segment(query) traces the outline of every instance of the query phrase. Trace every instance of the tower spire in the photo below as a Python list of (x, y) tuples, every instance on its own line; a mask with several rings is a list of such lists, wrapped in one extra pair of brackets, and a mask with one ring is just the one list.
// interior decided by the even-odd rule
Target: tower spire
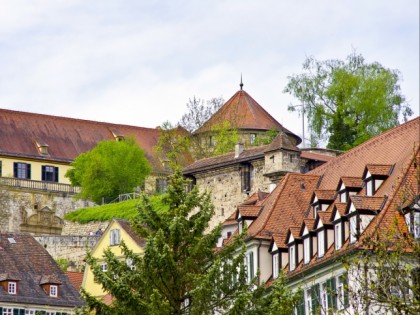
[(240, 86), (240, 90), (243, 90), (243, 84), (244, 86), (242, 79), (242, 74), (241, 72)]

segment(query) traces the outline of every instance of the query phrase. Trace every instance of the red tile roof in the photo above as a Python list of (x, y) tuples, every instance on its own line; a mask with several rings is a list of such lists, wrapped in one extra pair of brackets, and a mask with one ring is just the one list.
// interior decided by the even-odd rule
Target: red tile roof
[(65, 273), (69, 279), (70, 282), (77, 291), (81, 291), (80, 290), (82, 284), (84, 272), (78, 272), (66, 271)]
[(388, 165), (386, 164), (382, 165), (372, 164), (367, 164), (366, 167), (370, 174), (374, 176), (388, 176), (390, 173), (392, 169), (393, 165)]
[(227, 121), (231, 123), (233, 127), (238, 129), (259, 130), (282, 130), (286, 133), (296, 138), (300, 144), (301, 139), (290, 131), (285, 128), (275, 119), (244, 90), (239, 90), (206, 122), (194, 133), (201, 133), (210, 131), (215, 126)]
[(386, 197), (384, 196), (377, 197), (367, 196), (350, 196), (351, 202), (352, 202), (356, 209), (357, 210), (365, 210), (376, 211), (380, 211), (384, 205), (385, 200), (386, 202)]
[[(105, 140), (114, 139), (114, 134), (126, 137), (134, 137), (141, 148), (145, 151), (149, 161), (153, 161), (153, 149), (157, 142), (159, 135), (159, 129), (147, 128), (78, 119), (63, 117), (0, 109), (0, 155), (21, 156), (27, 158), (33, 158), (59, 161), (70, 162), (80, 154), (92, 149), (100, 141)], [(48, 145), (48, 155), (44, 156), (40, 154), (35, 142), (40, 141)]]
[(306, 151), (302, 151), (301, 155), (299, 156), (303, 159), (319, 161), (326, 162), (331, 160), (335, 158), (334, 156), (327, 155), (323, 154), (310, 152)]
[(330, 201), (334, 200), (336, 192), (335, 190), (324, 190), (316, 189), (314, 192), (314, 193), (318, 200)]
[[(341, 182), (339, 183), (343, 183), (346, 188), (346, 189), (357, 188), (362, 188), (363, 182), (362, 178), (360, 177), (348, 177), (344, 176), (342, 177), (341, 178)], [(340, 187), (336, 188), (338, 189), (342, 188)]]

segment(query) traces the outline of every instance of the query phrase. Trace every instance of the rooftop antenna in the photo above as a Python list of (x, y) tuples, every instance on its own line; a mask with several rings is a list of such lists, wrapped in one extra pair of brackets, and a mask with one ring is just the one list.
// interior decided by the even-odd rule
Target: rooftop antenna
[(242, 81), (242, 72), (241, 74), (240, 86), (240, 90), (243, 90), (243, 85), (244, 85)]

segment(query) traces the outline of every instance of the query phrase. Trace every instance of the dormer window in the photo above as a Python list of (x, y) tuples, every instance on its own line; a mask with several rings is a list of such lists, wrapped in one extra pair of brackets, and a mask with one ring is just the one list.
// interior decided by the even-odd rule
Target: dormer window
[(121, 244), (120, 243), (120, 230), (118, 229), (112, 229), (110, 232), (110, 245), (112, 246)]
[(125, 138), (123, 133), (116, 129), (112, 130), (111, 131), (111, 132), (114, 138), (117, 142), (123, 141)]
[(272, 255), (272, 265), (273, 271), (272, 269), (273, 279), (274, 279), (278, 278), (279, 274), (279, 253), (277, 252)]
[(39, 154), (44, 155), (48, 155), (49, 153), (49, 148), (48, 144), (43, 141), (38, 139), (39, 140), (34, 140), (39, 153)]
[(375, 184), (374, 180), (371, 179), (373, 178), (367, 178), (365, 182), (366, 192), (366, 196), (373, 196), (373, 195), (375, 191), (375, 187), (374, 182)]
[(58, 286), (56, 285), (50, 285), (49, 292), (49, 296), (52, 297), (58, 297)]
[(310, 236), (308, 236), (303, 240), (304, 252), (304, 264), (308, 264), (310, 262), (311, 256), (311, 245), (310, 247), (311, 241)]
[(412, 236), (413, 238), (418, 239), (420, 238), (420, 200), (416, 201), (411, 206), (406, 209), (403, 210), (406, 223), (408, 227), (409, 232)]
[(238, 230), (239, 234), (242, 233), (243, 229), (243, 220), (241, 219), (238, 223)]
[(339, 195), (340, 203), (346, 203), (348, 199), (347, 195), (347, 191), (345, 190), (341, 191), (340, 190)]
[(342, 246), (342, 241), (343, 237), (342, 232), (342, 224), (343, 223), (339, 222), (335, 224), (334, 229), (334, 233), (335, 241), (334, 239), (335, 246), (335, 250), (339, 250)]
[(320, 258), (324, 256), (325, 252), (325, 231), (326, 230), (322, 229), (317, 232), (318, 247), (318, 257)]
[(320, 206), (319, 203), (317, 203), (313, 205), (313, 217), (316, 218), (317, 214), (320, 210)]
[(357, 240), (359, 232), (358, 221), (358, 216), (356, 215), (354, 215), (349, 218), (350, 232), (350, 241), (351, 245), (353, 243)]
[(289, 263), (290, 261), (289, 267), (290, 271), (291, 271), (295, 270), (296, 266), (296, 252), (295, 248), (296, 244), (295, 246), (294, 244), (289, 247)]
[(392, 173), (394, 166), (392, 165), (367, 165), (363, 174), (363, 180), (365, 183), (365, 188), (366, 196), (373, 196), (388, 176)]
[(13, 294), (14, 296), (17, 292), (17, 282), (11, 281), (9, 281), (8, 284), (8, 294)]

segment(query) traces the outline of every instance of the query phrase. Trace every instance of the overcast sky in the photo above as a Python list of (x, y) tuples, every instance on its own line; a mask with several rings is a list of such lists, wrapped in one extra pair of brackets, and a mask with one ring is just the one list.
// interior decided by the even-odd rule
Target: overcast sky
[(415, 116), (419, 116), (419, 0), (413, 0), (250, 0), (167, 0), (0, 0), (0, 108), (149, 127), (156, 127), (166, 121), (177, 122), (186, 110), (186, 102), (193, 96), (205, 99), (220, 96), (227, 100), (238, 90), (241, 72), (246, 91), (284, 126), (298, 134), (302, 133), (301, 121), (297, 113), (287, 113), (287, 105), (300, 103), (282, 92), (289, 75), (299, 73), (306, 56), (314, 56), (317, 60), (344, 59), (355, 49), (369, 62), (377, 61), (387, 68), (399, 69), (402, 75), (401, 89), (415, 112)]

